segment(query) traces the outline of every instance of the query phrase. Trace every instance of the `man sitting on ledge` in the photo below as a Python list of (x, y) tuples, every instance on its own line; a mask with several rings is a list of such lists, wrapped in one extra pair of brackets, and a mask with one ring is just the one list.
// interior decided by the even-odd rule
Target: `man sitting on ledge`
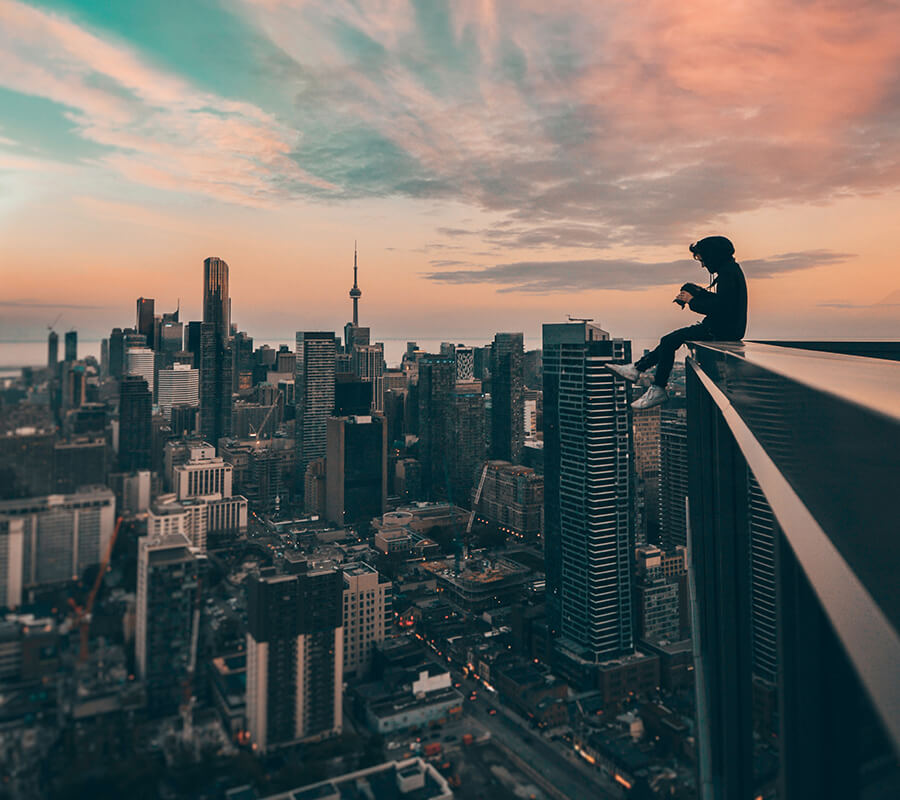
[(700, 323), (676, 330), (662, 337), (658, 346), (634, 364), (624, 365), (607, 365), (609, 369), (629, 381), (637, 381), (642, 372), (656, 365), (654, 382), (643, 395), (632, 403), (632, 408), (642, 411), (664, 403), (668, 398), (666, 387), (674, 362), (675, 353), (686, 341), (740, 341), (745, 334), (747, 318), (747, 289), (744, 274), (734, 258), (734, 246), (730, 240), (721, 236), (709, 236), (689, 246), (694, 258), (715, 277), (710, 284), (715, 293), (692, 283), (684, 284), (674, 301), (683, 308), (687, 304), (692, 311), (706, 315)]

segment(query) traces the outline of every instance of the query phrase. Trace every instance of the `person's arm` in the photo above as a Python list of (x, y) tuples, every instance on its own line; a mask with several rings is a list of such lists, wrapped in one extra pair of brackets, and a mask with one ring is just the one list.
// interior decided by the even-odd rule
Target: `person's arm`
[[(689, 305), (692, 311), (703, 314), (709, 314), (722, 306), (720, 294), (711, 292), (698, 286), (696, 286), (688, 290), (692, 295)], [(721, 284), (717, 290), (721, 292)]]

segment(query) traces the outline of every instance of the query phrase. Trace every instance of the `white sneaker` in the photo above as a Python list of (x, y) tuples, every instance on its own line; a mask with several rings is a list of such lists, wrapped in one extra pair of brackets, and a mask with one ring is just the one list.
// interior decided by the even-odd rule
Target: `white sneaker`
[(611, 364), (607, 364), (606, 368), (628, 381), (635, 382), (639, 379), (641, 372), (632, 364), (623, 365)]
[(631, 407), (636, 410), (645, 410), (667, 402), (668, 395), (666, 390), (654, 384), (649, 387), (645, 393), (631, 404)]

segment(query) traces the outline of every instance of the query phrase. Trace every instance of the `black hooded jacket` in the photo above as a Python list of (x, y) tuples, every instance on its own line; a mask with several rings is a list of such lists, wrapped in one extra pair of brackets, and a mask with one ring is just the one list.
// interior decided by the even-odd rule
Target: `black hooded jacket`
[(702, 323), (710, 329), (716, 339), (723, 341), (737, 341), (742, 339), (746, 331), (748, 298), (745, 277), (739, 265), (732, 261), (719, 268), (714, 284), (715, 292), (692, 285), (689, 291), (694, 295), (689, 305), (692, 310), (706, 315)]

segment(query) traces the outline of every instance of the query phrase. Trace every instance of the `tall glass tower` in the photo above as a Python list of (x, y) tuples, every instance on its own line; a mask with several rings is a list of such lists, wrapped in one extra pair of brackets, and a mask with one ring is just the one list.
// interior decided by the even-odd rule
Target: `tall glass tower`
[(632, 541), (632, 468), (633, 448), (626, 383), (605, 368), (605, 364), (631, 361), (631, 342), (611, 338), (599, 326), (583, 321), (565, 324), (543, 325), (545, 502), (545, 548), (548, 624), (558, 652), (586, 667), (633, 651), (629, 554)]

